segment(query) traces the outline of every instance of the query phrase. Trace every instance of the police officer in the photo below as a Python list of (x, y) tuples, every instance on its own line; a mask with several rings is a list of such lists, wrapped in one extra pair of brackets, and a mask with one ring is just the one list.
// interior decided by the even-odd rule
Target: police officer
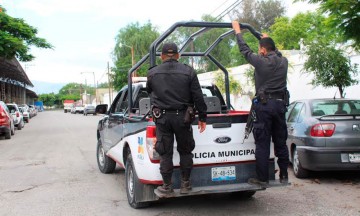
[(199, 116), (198, 128), (201, 133), (206, 129), (206, 113), (207, 107), (204, 101), (198, 78), (193, 68), (184, 64), (178, 62), (179, 56), (177, 45), (173, 43), (164, 43), (161, 56), (162, 64), (153, 68), (148, 71), (147, 82), (147, 90), (150, 94), (153, 116), (155, 118), (157, 143), (156, 141), (155, 149), (160, 155), (160, 170), (163, 180), (163, 185), (157, 188), (158, 192), (167, 195), (174, 193), (171, 180), (173, 171), (173, 162), (174, 134), (177, 142), (177, 150), (180, 156), (181, 182), (180, 193), (185, 194), (191, 190), (190, 177), (193, 164), (193, 156), (192, 151), (195, 146), (190, 118), (195, 116), (191, 114), (194, 104)]
[(255, 68), (255, 76), (256, 100), (254, 106), (256, 114), (256, 119), (253, 131), (256, 147), (255, 155), (256, 159), (256, 170), (257, 178), (251, 178), (248, 182), (252, 184), (256, 184), (265, 187), (268, 185), (269, 175), (269, 167), (270, 146), (271, 138), (274, 143), (274, 149), (276, 157), (278, 157), (278, 163), (280, 170), (280, 181), (284, 183), (288, 183), (288, 174), (287, 170), (289, 162), (289, 152), (286, 145), (287, 133), (287, 128), (285, 119), (286, 107), (288, 100), (288, 93), (286, 89), (287, 84), (286, 82), (287, 76), (288, 62), (286, 58), (282, 57), (281, 53), (277, 51), (273, 40), (264, 34), (259, 43), (258, 55), (254, 54), (243, 39), (238, 21), (233, 21), (232, 25), (236, 35), (237, 41), (240, 51), (248, 62)]

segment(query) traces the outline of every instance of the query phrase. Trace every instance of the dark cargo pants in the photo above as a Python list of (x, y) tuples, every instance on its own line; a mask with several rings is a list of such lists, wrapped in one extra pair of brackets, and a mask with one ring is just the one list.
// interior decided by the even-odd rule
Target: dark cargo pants
[(192, 151), (195, 147), (195, 142), (193, 138), (193, 133), (192, 129), (191, 124), (184, 124), (184, 112), (180, 112), (177, 114), (174, 112), (162, 114), (161, 117), (156, 120), (156, 133), (157, 141), (155, 147), (156, 151), (160, 154), (160, 172), (162, 175), (165, 184), (170, 184), (173, 171), (173, 160), (174, 138), (174, 134), (177, 142), (177, 150), (180, 156), (180, 165), (182, 178), (189, 179), (191, 172), (193, 164), (193, 156)]
[(287, 129), (285, 115), (286, 111), (286, 107), (283, 101), (274, 99), (269, 99), (266, 104), (258, 103), (255, 106), (257, 120), (254, 124), (253, 134), (254, 136), (256, 147), (255, 155), (256, 159), (256, 168), (257, 178), (261, 181), (269, 181), (269, 166), (270, 146), (271, 138), (274, 144), (274, 148), (275, 156), (278, 157), (278, 165), (282, 174), (287, 173), (287, 170), (289, 162), (289, 152), (286, 143), (287, 138), (288, 134)]

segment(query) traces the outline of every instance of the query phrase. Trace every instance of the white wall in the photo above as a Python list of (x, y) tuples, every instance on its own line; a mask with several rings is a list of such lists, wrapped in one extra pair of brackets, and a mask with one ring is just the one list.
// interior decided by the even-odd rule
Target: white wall
[[(290, 92), (290, 101), (301, 99), (324, 98), (333, 98), (336, 92), (336, 97), (339, 98), (340, 97), (337, 88), (335, 88), (313, 87), (310, 83), (313, 78), (313, 76), (302, 73), (303, 65), (306, 57), (298, 52), (300, 51), (294, 50), (296, 51), (283, 51), (283, 54), (288, 58), (290, 65), (288, 73), (288, 89)], [(228, 68), (229, 74), (235, 78), (241, 85), (245, 91), (253, 90), (255, 87), (248, 84), (246, 78), (244, 74), (249, 65), (243, 65), (236, 67), (232, 68)], [(236, 110), (249, 110), (251, 105), (251, 100), (248, 95), (238, 96), (231, 95), (231, 102)], [(345, 88), (346, 98), (351, 98), (360, 99), (360, 84)], [(214, 82), (214, 72), (209, 72), (207, 73), (199, 74), (198, 77), (201, 83), (202, 82), (210, 83)], [(360, 55), (357, 54), (350, 57), (352, 62), (360, 65)], [(356, 78), (360, 81), (360, 75)]]

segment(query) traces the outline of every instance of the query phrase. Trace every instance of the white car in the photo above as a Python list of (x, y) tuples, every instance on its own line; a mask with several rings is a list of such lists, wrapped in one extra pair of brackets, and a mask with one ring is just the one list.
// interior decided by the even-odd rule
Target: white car
[(24, 127), (25, 123), (24, 122), (23, 115), (20, 110), (17, 104), (6, 104), (10, 112), (13, 117), (14, 121), (14, 126), (17, 127), (18, 130), (20, 130)]
[(24, 122), (29, 123), (30, 115), (28, 110), (27, 107), (22, 106), (20, 107), (19, 107), (21, 114), (22, 112)]

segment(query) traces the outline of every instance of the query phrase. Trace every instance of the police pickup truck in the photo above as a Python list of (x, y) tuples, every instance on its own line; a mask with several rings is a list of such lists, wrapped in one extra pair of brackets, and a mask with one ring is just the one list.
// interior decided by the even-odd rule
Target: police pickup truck
[[(209, 28), (231, 28), (231, 23), (185, 22), (179, 22), (174, 25), (151, 45), (149, 54), (145, 56), (129, 71), (128, 85), (120, 90), (110, 107), (106, 105), (98, 105), (96, 109), (98, 113), (104, 114), (103, 118), (99, 121), (97, 129), (97, 160), (99, 169), (103, 173), (112, 173), (115, 169), (116, 164), (125, 169), (126, 188), (128, 201), (133, 208), (147, 207), (151, 202), (164, 198), (155, 194), (155, 188), (163, 183), (159, 168), (160, 157), (154, 149), (156, 141), (156, 127), (152, 119), (150, 108), (150, 99), (146, 89), (146, 78), (136, 77), (137, 81), (133, 80), (132, 73), (150, 57), (150, 65), (155, 65), (155, 58), (159, 54), (156, 50), (160, 43), (173, 31), (179, 27), (201, 27), (205, 30)], [(179, 158), (175, 141), (173, 162), (175, 167), (173, 175), (173, 181), (175, 192), (175, 197), (217, 193), (232, 193), (242, 197), (250, 197), (263, 187), (247, 184), (248, 178), (256, 177), (255, 168), (255, 145), (252, 136), (243, 142), (246, 124), (249, 112), (233, 110), (230, 103), (228, 74), (225, 68), (211, 56), (210, 52), (225, 36), (233, 34), (232, 29), (219, 37), (209, 49), (207, 53), (190, 53), (182, 52), (182, 56), (202, 55), (209, 58), (224, 72), (226, 91), (224, 99), (218, 88), (214, 85), (201, 84), (203, 95), (208, 108), (207, 127), (201, 135), (197, 129), (198, 118), (193, 123), (194, 138), (196, 146), (193, 152), (194, 167), (191, 176), (192, 192), (185, 195), (179, 193), (180, 183)], [(279, 186), (278, 180), (275, 180), (275, 173), (274, 152), (271, 151), (269, 171), (270, 186)], [(247, 28), (254, 33), (259, 34), (246, 24), (241, 24), (243, 28)], [(189, 39), (190, 40), (199, 35), (196, 31)]]

